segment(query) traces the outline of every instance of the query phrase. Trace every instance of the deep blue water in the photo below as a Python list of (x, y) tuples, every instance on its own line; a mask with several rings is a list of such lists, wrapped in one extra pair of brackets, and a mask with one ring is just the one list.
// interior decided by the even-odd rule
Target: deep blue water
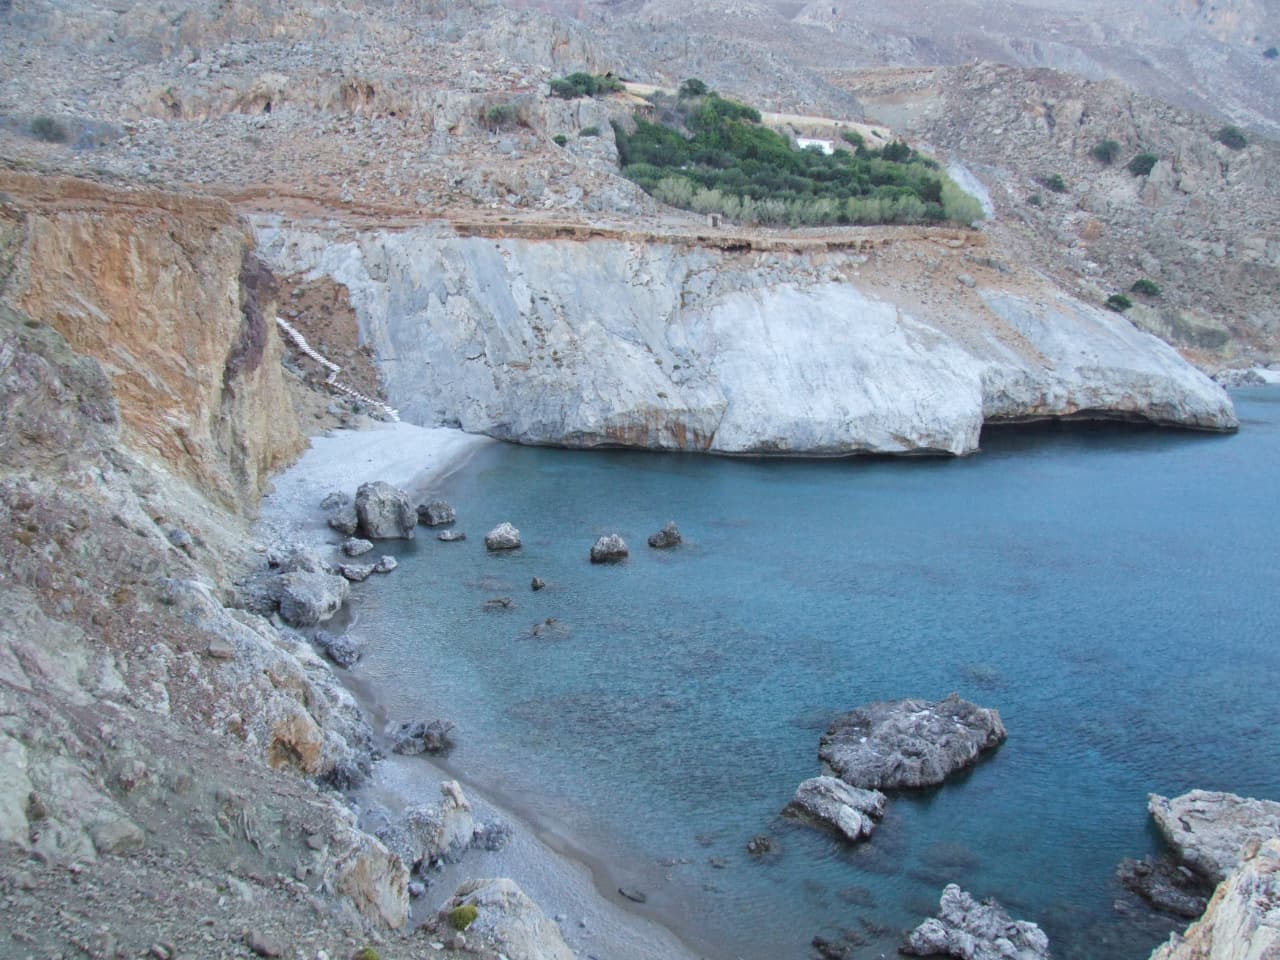
[[(1159, 849), (1145, 810), (1147, 792), (1174, 794), (1200, 786), (1280, 799), (1280, 735), (1274, 722), (1280, 666), (1280, 514), (1276, 501), (1280, 446), (1280, 390), (1237, 392), (1241, 433), (1226, 437), (1122, 427), (1013, 430), (985, 434), (981, 454), (958, 460), (767, 461), (500, 447), (484, 454), (438, 491), (456, 504), (466, 543), (439, 543), (427, 532), (399, 549), (401, 570), (364, 596), (356, 629), (372, 640), (363, 669), (395, 716), (451, 716), (461, 738), (450, 762), (472, 782), (506, 797), (542, 823), (571, 836), (611, 866), (604, 884), (628, 883), (649, 893), (648, 911), (693, 934), (709, 955), (769, 960), (809, 956), (809, 938), (848, 929), (867, 941), (857, 956), (891, 955), (902, 930), (930, 915), (950, 879), (1045, 927), (1059, 957), (1142, 959), (1167, 928), (1117, 912), (1116, 863)], [(817, 741), (830, 716), (875, 699), (946, 696), (951, 690), (1002, 713), (1010, 739), (991, 759), (933, 793), (891, 796), (889, 815), (869, 842), (855, 848), (776, 818), (800, 780), (818, 773)], [(587, 551), (597, 534), (618, 531), (632, 547), (621, 566), (590, 566)], [(486, 555), (482, 533), (506, 519), (523, 531), (524, 548), (510, 555)], [(644, 539), (670, 518), (679, 522), (687, 543), (668, 553), (648, 549)], [(783, 854), (759, 863), (745, 853), (746, 840), (765, 831), (780, 840)], [(486, 612), (485, 599), (512, 596), (513, 611)], [(549, 581), (546, 591), (530, 592), (532, 575)]]

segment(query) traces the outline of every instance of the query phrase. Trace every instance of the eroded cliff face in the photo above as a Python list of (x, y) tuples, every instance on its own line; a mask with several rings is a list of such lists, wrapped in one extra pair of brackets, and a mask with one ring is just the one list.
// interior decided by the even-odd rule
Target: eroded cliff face
[(276, 283), (254, 256), (252, 238), (227, 205), (217, 201), (149, 192), (115, 193), (78, 180), (44, 180), (7, 174), (0, 177), (8, 202), (0, 207), (0, 223), (11, 264), (3, 290), (5, 298), (33, 319), (58, 329), (75, 352), (98, 360), (110, 378), (128, 445), (160, 461), (224, 505), (243, 513), (253, 510), (268, 475), (297, 456), (304, 444), (285, 389), (280, 362), (283, 348), (274, 328)]
[(406, 418), (422, 424), (448, 424), (518, 442), (583, 447), (610, 445), (737, 454), (966, 453), (976, 450), (983, 422), (1078, 416), (1130, 418), (1203, 429), (1234, 429), (1236, 421), (1227, 395), (1159, 340), (1137, 331), (1124, 317), (1074, 301), (1035, 276), (1022, 275), (988, 255), (978, 234), (914, 231), (853, 248), (710, 245), (688, 238), (570, 240), (459, 236), (442, 227), (346, 234), (261, 219), (256, 224), (262, 255), (276, 270), (330, 277), (348, 288), (364, 334), (382, 362), (389, 400)]

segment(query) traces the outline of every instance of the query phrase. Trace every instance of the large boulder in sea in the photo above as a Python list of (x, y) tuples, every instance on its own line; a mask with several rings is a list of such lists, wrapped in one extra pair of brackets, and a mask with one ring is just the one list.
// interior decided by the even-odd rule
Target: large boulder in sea
[(955, 884), (948, 884), (940, 900), (938, 916), (925, 921), (909, 934), (899, 949), (901, 953), (917, 956), (950, 956), (967, 960), (1046, 960), (1050, 956), (1048, 938), (1036, 924), (1028, 921), (1016, 921), (994, 900), (979, 902)]
[(474, 917), (464, 929), (469, 946), (473, 941), (512, 960), (574, 960), (575, 955), (564, 941), (556, 924), (547, 918), (533, 901), (510, 878), (470, 880), (458, 887), (452, 898), (444, 903), (439, 912), (439, 918), (444, 928), (448, 928), (450, 915), (461, 907), (474, 907)]
[(833, 829), (852, 843), (871, 836), (878, 819), (883, 817), (887, 799), (880, 791), (859, 789), (831, 776), (819, 776), (800, 783), (792, 800), (783, 811), (783, 815), (809, 823)]
[(590, 559), (593, 564), (614, 563), (626, 559), (629, 553), (627, 545), (621, 536), (617, 533), (599, 537), (592, 546), (590, 552)]
[(486, 534), (484, 540), (486, 548), (490, 551), (499, 551), (516, 549), (521, 546), (520, 531), (508, 522), (503, 522), (494, 528)]
[(360, 536), (368, 540), (387, 539), (412, 539), (418, 521), (417, 514), (405, 492), (384, 481), (376, 481), (363, 484), (358, 488), (355, 500), (355, 508)]
[(427, 503), (418, 505), (416, 509), (418, 520), (422, 525), (434, 527), (454, 523), (456, 519), (456, 512), (452, 505), (441, 499), (436, 499)]
[(648, 541), (649, 546), (656, 549), (664, 549), (679, 545), (682, 541), (682, 536), (675, 522), (670, 520), (660, 531), (649, 536)]
[(1280, 802), (1245, 798), (1229, 793), (1194, 790), (1172, 799), (1153, 794), (1148, 797), (1148, 809), (1162, 835), (1186, 865), (1216, 885), (1225, 879), (1241, 861), (1244, 849), (1280, 835)]
[(997, 711), (980, 707), (953, 694), (939, 702), (910, 699), (869, 703), (835, 719), (820, 740), (819, 757), (831, 772), (849, 784), (866, 789), (893, 789), (922, 787), (940, 784), (949, 774), (975, 763), (981, 754), (1005, 741), (1007, 733)]
[(312, 626), (330, 619), (341, 607), (348, 597), (349, 589), (347, 580), (340, 576), (323, 573), (297, 570), (279, 578), (279, 606), (281, 617), (292, 626)]

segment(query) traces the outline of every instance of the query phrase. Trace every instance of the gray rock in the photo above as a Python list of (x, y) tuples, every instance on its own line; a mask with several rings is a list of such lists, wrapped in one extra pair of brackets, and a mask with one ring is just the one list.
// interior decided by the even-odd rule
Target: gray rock
[(1185, 866), (1180, 866), (1167, 856), (1159, 858), (1148, 857), (1142, 860), (1127, 858), (1117, 867), (1116, 876), (1123, 886), (1144, 899), (1155, 909), (1186, 918), (1197, 918), (1203, 913), (1213, 889), (1208, 882)]
[(546, 588), (546, 582), (541, 578), (535, 575), (531, 580), (530, 586), (532, 591), (536, 592)]
[(1048, 938), (1036, 924), (1028, 921), (1014, 921), (994, 899), (979, 903), (955, 884), (949, 884), (942, 894), (937, 918), (927, 920), (909, 934), (900, 949), (902, 953), (918, 956), (945, 955), (970, 960), (1046, 960), (1050, 956)]
[(349, 495), (341, 491), (330, 491), (320, 502), (320, 508), (327, 511), (332, 511), (351, 504), (351, 499)]
[(784, 815), (834, 830), (853, 843), (870, 836), (875, 827), (875, 821), (883, 817), (886, 804), (886, 796), (876, 790), (868, 790), (854, 787), (835, 777), (819, 776), (800, 783), (792, 800), (783, 811)]
[(672, 547), (678, 545), (683, 541), (680, 532), (674, 521), (669, 521), (660, 531), (650, 536), (647, 542), (650, 547), (660, 549)]
[(642, 904), (647, 902), (647, 895), (641, 891), (630, 887), (619, 887), (618, 891), (623, 897), (636, 903)]
[(427, 526), (439, 526), (453, 523), (456, 519), (455, 509), (446, 501), (441, 499), (437, 499), (425, 504), (418, 505), (416, 509), (419, 524)]
[(1149, 795), (1148, 809), (1162, 835), (1185, 864), (1214, 884), (1220, 883), (1236, 868), (1247, 845), (1280, 836), (1280, 802), (1244, 798), (1228, 793), (1194, 790), (1175, 798), (1170, 799), (1154, 794)]
[(359, 520), (354, 505), (349, 503), (332, 510), (327, 517), (327, 523), (330, 528), (344, 535), (349, 537), (355, 534), (359, 528)]
[(373, 572), (381, 574), (389, 573), (398, 567), (398, 562), (394, 557), (387, 555), (383, 555), (377, 560), (373, 566)]
[(467, 540), (465, 532), (456, 530), (446, 530), (437, 535), (438, 540), (446, 542), (454, 542)]
[(413, 881), (408, 884), (408, 892), (410, 897), (416, 899), (421, 897), (426, 894), (427, 886), (420, 881)]
[(510, 841), (512, 836), (512, 829), (506, 822), (494, 820), (477, 825), (473, 834), (472, 846), (481, 849), (494, 852), (504, 849)]
[(590, 553), (590, 559), (592, 563), (614, 563), (625, 559), (629, 553), (628, 549), (622, 537), (616, 533), (598, 538), (591, 548)]
[(423, 721), (414, 721), (402, 723), (392, 735), (392, 750), (398, 754), (413, 755), (424, 753), (435, 754), (441, 753), (452, 746), (452, 732), (455, 728), (455, 724), (447, 720), (436, 719), (429, 722)]
[(343, 564), (338, 567), (340, 575), (349, 581), (356, 582), (362, 582), (368, 579), (375, 571), (374, 565), (366, 564)]
[(836, 718), (820, 740), (819, 757), (833, 773), (849, 784), (866, 789), (895, 789), (927, 786), (940, 783), (950, 774), (976, 762), (980, 754), (1002, 743), (1007, 735), (997, 711), (979, 707), (952, 694), (943, 701), (934, 702), (912, 699), (871, 703)]
[(484, 539), (486, 548), (491, 551), (511, 550), (521, 547), (521, 540), (519, 530), (508, 522), (503, 522), (486, 534)]
[(370, 541), (365, 539), (352, 537), (343, 541), (341, 548), (344, 554), (349, 557), (357, 557), (374, 550), (374, 544)]
[(412, 806), (406, 809), (401, 823), (377, 831), (379, 837), (391, 849), (400, 855), (404, 863), (419, 869), (429, 864), (457, 862), (469, 847), (475, 830), (475, 825), (470, 806), (457, 781), (445, 781), (440, 786), (441, 800), (438, 804)]
[(342, 577), (328, 574), (297, 571), (286, 574), (280, 578), (280, 613), (283, 619), (292, 626), (311, 626), (328, 620), (339, 610), (348, 597), (349, 591), (347, 580)]
[(417, 522), (417, 515), (405, 492), (383, 481), (361, 484), (356, 494), (355, 509), (361, 535), (367, 539), (412, 539)]
[(765, 834), (761, 834), (753, 837), (747, 842), (746, 849), (749, 855), (756, 856), (764, 856), (776, 852), (776, 845), (772, 838)]
[(252, 952), (262, 957), (272, 958), (282, 956), (285, 951), (284, 947), (278, 939), (272, 935), (258, 930), (252, 930), (246, 937), (246, 944)]
[(177, 548), (190, 555), (194, 546), (194, 540), (188, 532), (180, 528), (174, 528), (167, 532), (167, 538), (172, 545)]
[(514, 598), (510, 597), (497, 597), (484, 600), (484, 609), (491, 612), (498, 611), (509, 611), (515, 608)]
[(362, 645), (359, 639), (348, 634), (336, 635), (327, 631), (316, 631), (314, 635), (315, 642), (332, 661), (342, 667), (349, 668), (359, 661), (362, 654)]

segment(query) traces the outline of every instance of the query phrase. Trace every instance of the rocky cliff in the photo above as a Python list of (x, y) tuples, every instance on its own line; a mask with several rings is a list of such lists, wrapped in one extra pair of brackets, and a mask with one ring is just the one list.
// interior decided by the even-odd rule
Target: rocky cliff
[(363, 332), (380, 360), (390, 401), (407, 419), (424, 424), (448, 424), (518, 442), (584, 447), (613, 445), (737, 454), (966, 453), (976, 449), (983, 423), (1064, 417), (1124, 418), (1208, 429), (1232, 429), (1237, 424), (1227, 395), (1163, 343), (1139, 331), (1121, 316), (1080, 303), (989, 255), (979, 234), (941, 231), (872, 231), (842, 244), (716, 244), (678, 237), (603, 236), (587, 241), (463, 235), (446, 226), (342, 233), (262, 217), (256, 225), (263, 257), (278, 271), (328, 277), (347, 287)]

